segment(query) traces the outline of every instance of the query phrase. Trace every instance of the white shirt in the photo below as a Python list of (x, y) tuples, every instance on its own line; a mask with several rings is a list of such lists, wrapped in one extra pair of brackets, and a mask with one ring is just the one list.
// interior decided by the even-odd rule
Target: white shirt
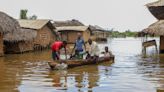
[(93, 40), (91, 45), (89, 45), (89, 54), (92, 56), (97, 55), (95, 56), (99, 56), (100, 52), (99, 48), (96, 42), (94, 41)]
[(110, 55), (110, 52), (105, 52), (104, 55), (104, 57), (110, 57), (111, 53)]

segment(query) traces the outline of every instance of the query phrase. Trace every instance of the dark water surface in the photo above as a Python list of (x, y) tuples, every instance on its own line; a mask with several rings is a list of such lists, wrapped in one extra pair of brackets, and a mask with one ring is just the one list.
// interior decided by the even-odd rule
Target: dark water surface
[(155, 48), (148, 48), (148, 58), (142, 58), (141, 51), (141, 41), (138, 37), (137, 39), (133, 38), (128, 38), (124, 39), (122, 38), (119, 38), (111, 40), (106, 44), (100, 44), (100, 47), (102, 50), (104, 46), (109, 46), (115, 56), (115, 63), (111, 65), (105, 63), (98, 65), (92, 65), (79, 67), (67, 70), (57, 71), (50, 71), (46, 61), (51, 61), (51, 53), (49, 50), (41, 52), (30, 53), (19, 55), (9, 55), (0, 58), (0, 92), (164, 92), (164, 55), (155, 56)]

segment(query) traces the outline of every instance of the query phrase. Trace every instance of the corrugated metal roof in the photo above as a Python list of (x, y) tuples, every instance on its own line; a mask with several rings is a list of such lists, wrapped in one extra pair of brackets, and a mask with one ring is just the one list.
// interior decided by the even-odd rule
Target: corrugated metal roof
[(151, 6), (164, 6), (164, 0), (160, 0), (158, 1), (146, 4), (146, 6), (150, 7)]
[(49, 20), (18, 20), (19, 23), (22, 28), (36, 29), (40, 29), (44, 26), (49, 22), (51, 21)]
[(59, 31), (86, 31), (88, 28), (88, 26), (65, 26), (63, 27), (56, 27), (56, 30)]

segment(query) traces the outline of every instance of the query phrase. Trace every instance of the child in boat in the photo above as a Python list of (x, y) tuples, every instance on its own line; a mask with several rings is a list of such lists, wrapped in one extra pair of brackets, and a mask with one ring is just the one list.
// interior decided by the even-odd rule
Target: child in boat
[(105, 48), (105, 52), (101, 52), (104, 54), (104, 57), (108, 57), (112, 56), (111, 50), (110, 52), (107, 46)]

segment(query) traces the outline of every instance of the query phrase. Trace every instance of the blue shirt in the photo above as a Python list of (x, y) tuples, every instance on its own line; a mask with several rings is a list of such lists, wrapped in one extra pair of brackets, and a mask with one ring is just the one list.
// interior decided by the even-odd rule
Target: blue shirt
[(76, 50), (81, 51), (83, 51), (83, 46), (85, 43), (82, 37), (81, 39), (77, 39), (75, 45), (76, 45), (75, 49), (76, 47)]

